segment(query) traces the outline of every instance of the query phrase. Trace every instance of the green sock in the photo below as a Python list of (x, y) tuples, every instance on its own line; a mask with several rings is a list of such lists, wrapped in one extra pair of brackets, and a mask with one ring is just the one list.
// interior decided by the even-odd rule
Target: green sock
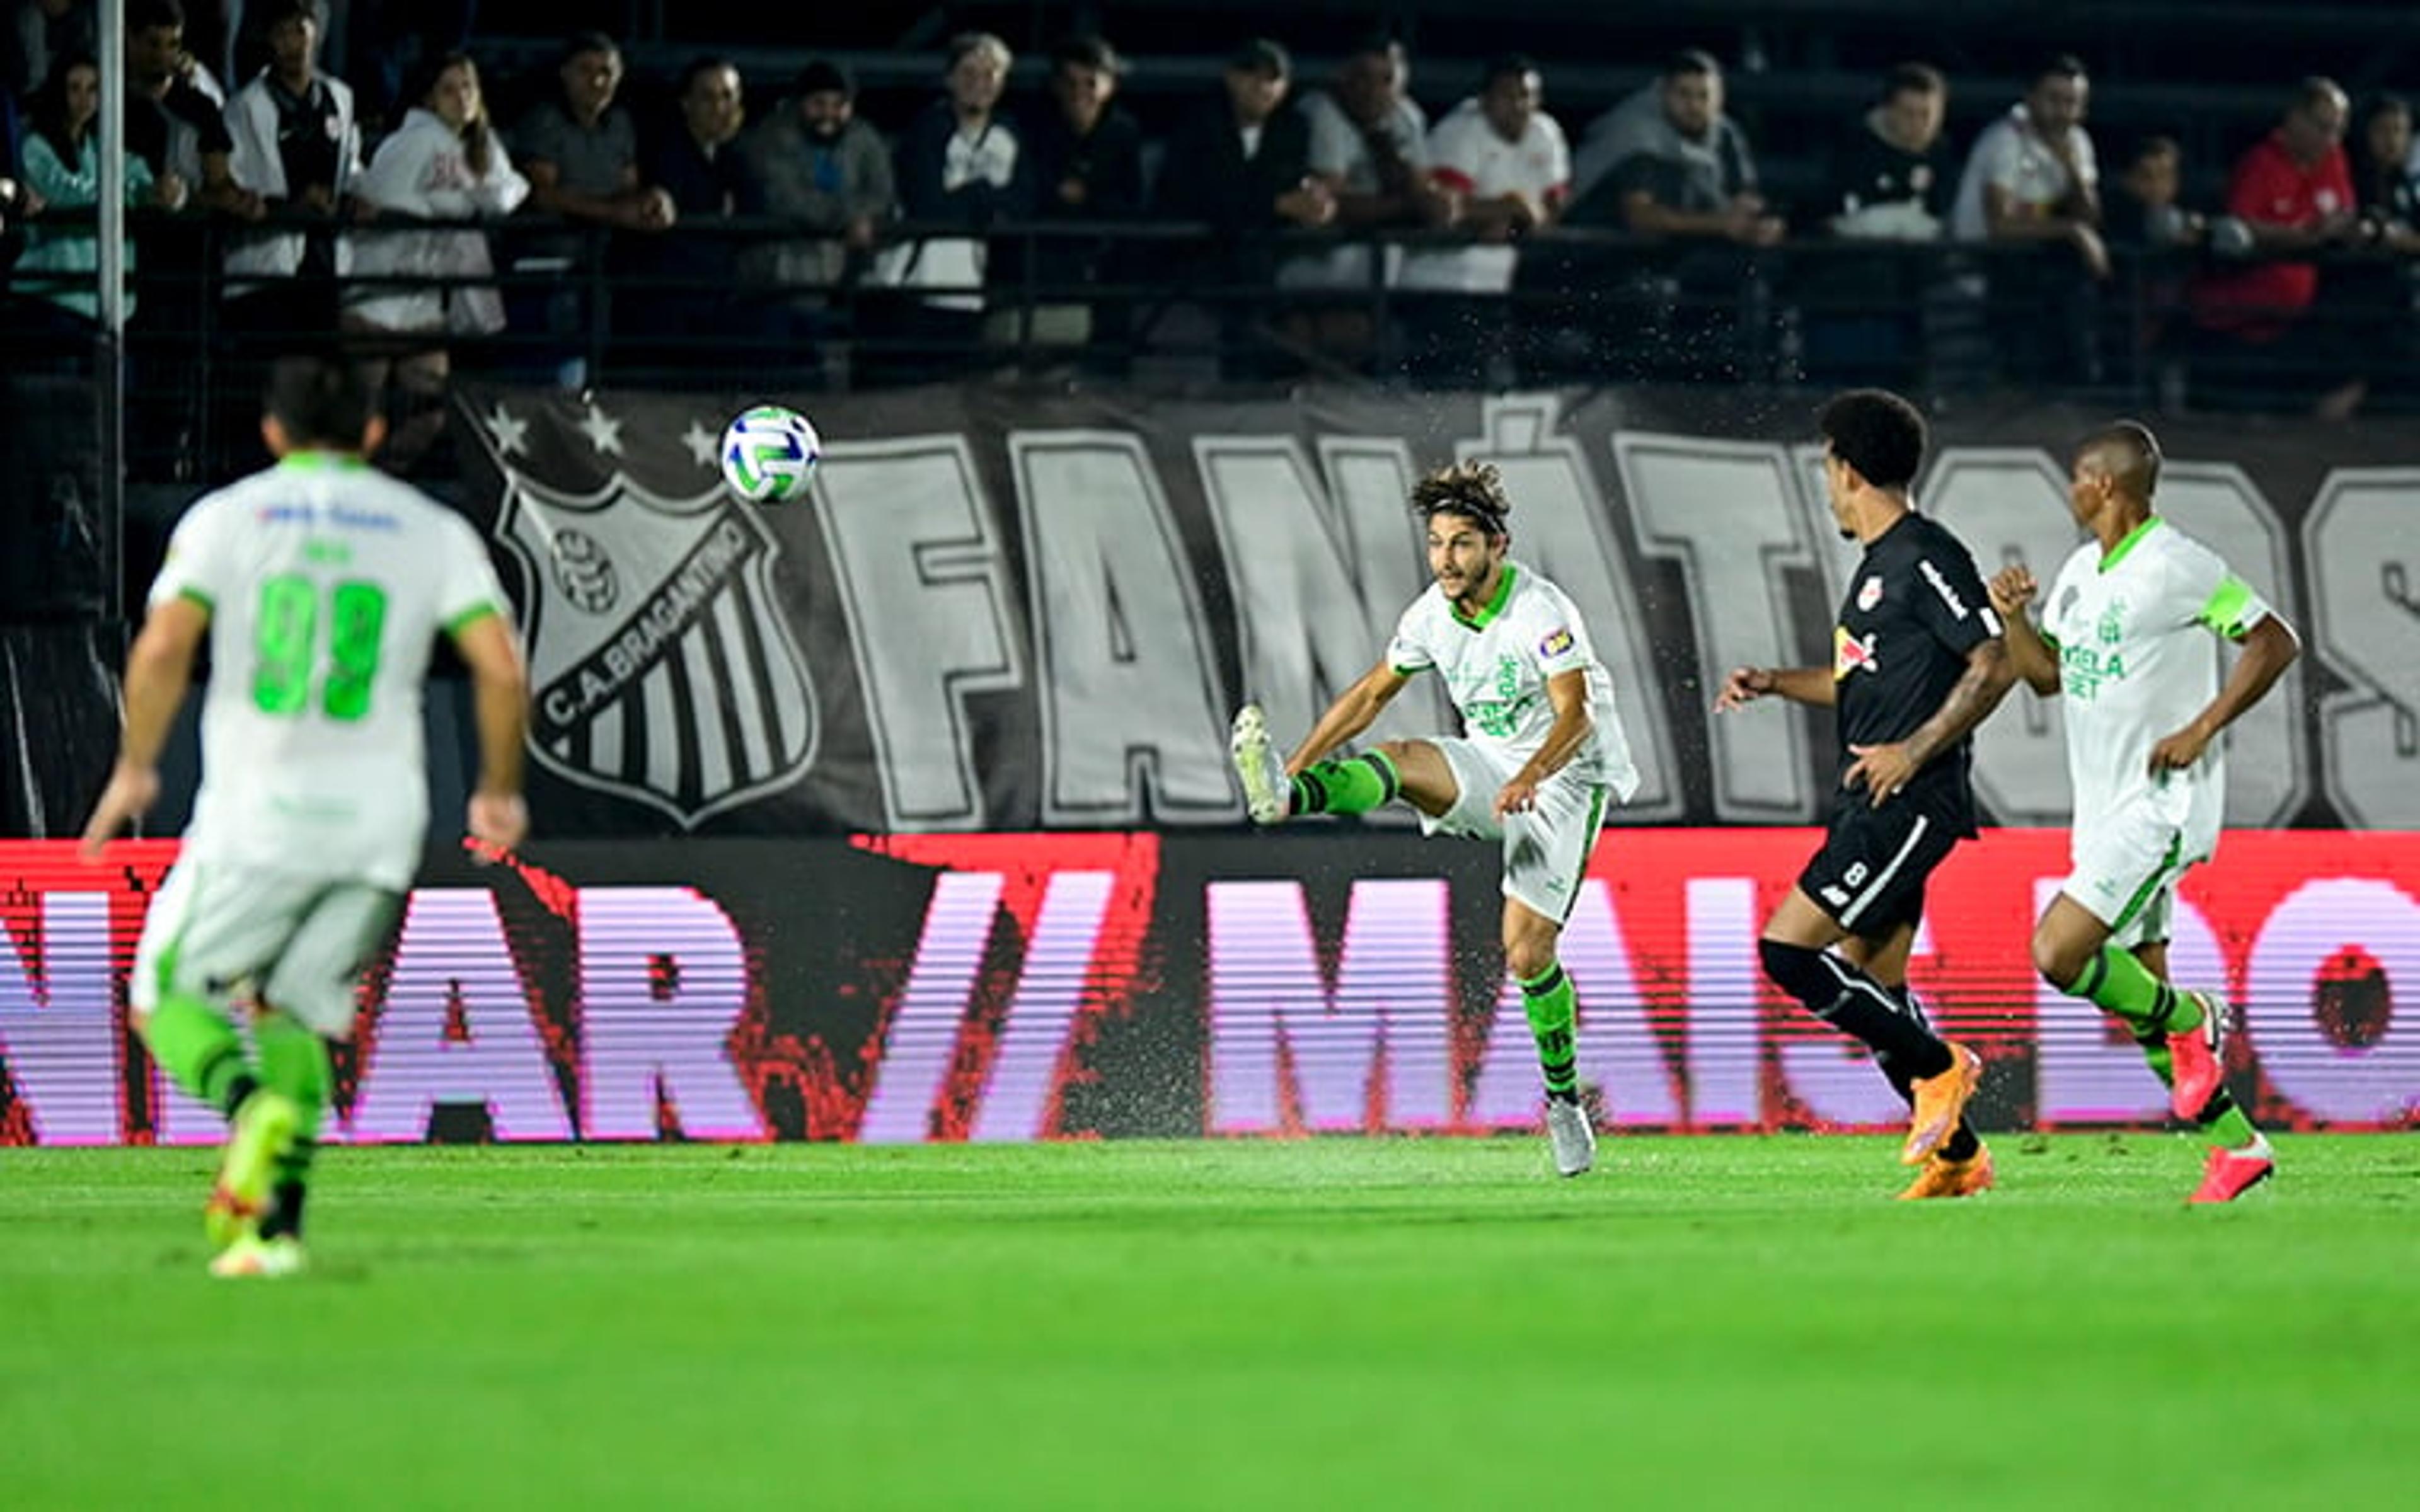
[(153, 1008), (142, 1033), (151, 1056), (188, 1094), (214, 1107), (228, 1118), (259, 1083), (245, 1057), (235, 1028), (225, 1016), (196, 997), (170, 992)]
[(260, 1054), (262, 1083), (290, 1099), (302, 1113), (292, 1145), (276, 1159), (271, 1183), (272, 1208), (260, 1226), (264, 1238), (286, 1234), (300, 1238), (302, 1209), (309, 1171), (317, 1148), (316, 1134), (330, 1099), (333, 1078), (325, 1040), (286, 1012), (270, 1011), (256, 1020), (255, 1039)]
[[(2199, 1126), (2218, 1145), (2234, 1150), (2248, 1148), (2259, 1139), (2258, 1130), (2224, 1088), (2213, 1097), (2209, 1117)], [(2152, 1071), (2164, 1087), (2173, 1085), (2172, 1057), (2165, 1044), (2164, 1035), (2154, 1034), (2148, 1036), (2137, 1035), (2137, 1042)]]
[(2161, 1035), (2181, 1032), (2198, 1026), (2204, 1014), (2197, 999), (2161, 981), (2130, 951), (2105, 944), (2067, 991), (2070, 995), (2089, 999), (2103, 1011), (2127, 1021), (2140, 1038), (2147, 1033)]
[(315, 1139), (321, 1115), (328, 1103), (333, 1077), (326, 1045), (322, 1038), (288, 1014), (272, 1010), (260, 1014), (255, 1024), (255, 1039), (259, 1053), (261, 1083), (291, 1099), (301, 1112), (297, 1136), (304, 1140)]
[(1292, 779), (1293, 814), (1330, 813), (1350, 815), (1367, 812), (1393, 800), (1400, 793), (1400, 778), (1392, 760), (1382, 752), (1372, 751), (1355, 757), (1320, 761)]
[(1545, 1088), (1549, 1096), (1569, 1102), (1577, 1099), (1575, 1046), (1575, 994), (1566, 972), (1556, 963), (1537, 978), (1521, 981), (1525, 1010), (1537, 1045)]

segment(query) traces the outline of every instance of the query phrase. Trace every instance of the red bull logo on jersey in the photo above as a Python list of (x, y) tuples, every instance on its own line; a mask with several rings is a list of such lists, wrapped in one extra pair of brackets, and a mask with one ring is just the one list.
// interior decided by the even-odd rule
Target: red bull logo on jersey
[(1875, 648), (1876, 634), (1871, 632), (1863, 637), (1851, 636), (1845, 627), (1836, 625), (1834, 640), (1834, 675), (1836, 682), (1841, 681), (1859, 670), (1873, 671), (1879, 666)]
[(594, 494), (572, 497), (517, 476), (507, 494), (497, 530), (526, 567), (525, 622), (534, 691), (531, 746), (535, 760), (569, 781), (648, 803), (690, 828), (718, 811), (791, 784), (811, 764), (816, 738), (815, 704), (805, 662), (777, 605), (769, 575), (780, 548), (762, 521), (717, 489), (687, 499), (660, 498), (618, 471)]

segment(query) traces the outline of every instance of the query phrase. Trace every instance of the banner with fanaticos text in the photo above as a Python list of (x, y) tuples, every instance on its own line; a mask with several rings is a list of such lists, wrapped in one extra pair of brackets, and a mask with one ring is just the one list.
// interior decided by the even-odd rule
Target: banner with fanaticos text
[[(1334, 825), (1275, 835), (1188, 837), (1126, 832), (544, 845), (497, 867), (434, 854), (396, 933), (364, 975), (355, 1036), (339, 1049), (330, 1142), (838, 1139), (893, 1142), (1344, 1132), (1481, 1133), (1533, 1127), (1539, 1090), (1530, 1037), (1495, 945), (1499, 897), (1494, 849)], [(1625, 1132), (1886, 1127), (1901, 1110), (1864, 1056), (1763, 986), (1754, 952), (1759, 926), (1814, 843), (1813, 831), (1733, 828), (1608, 832), (1562, 940), (1581, 1001), (1580, 1072), (1604, 1125)], [(2420, 1102), (2420, 835), (2241, 833), (2187, 880), (2171, 957), (2180, 980), (2224, 991), (2241, 1015), (2229, 1052), (2230, 1086), (2273, 1127), (2409, 1127)], [(219, 1119), (163, 1083), (129, 1028), (125, 987), (145, 907), (176, 854), (172, 841), (135, 841), (87, 867), (66, 843), (0, 843), (0, 1144), (195, 1143), (219, 1137)], [(2025, 946), (2032, 918), (2063, 872), (2063, 834), (2003, 829), (1962, 849), (1936, 876), (1911, 977), (1939, 1026), (1986, 1057), (1978, 1119), (1988, 1128), (2160, 1124), (2164, 1097), (2124, 1034), (2035, 980)]]
[[(720, 481), (716, 438), (749, 396), (461, 388), (456, 423), (469, 459), (461, 503), (494, 546), (529, 643), (535, 698), (532, 802), (541, 834), (588, 838), (1232, 827), (1244, 817), (1225, 743), (1233, 708), (1258, 701), (1289, 742), (1381, 655), (1399, 614), (1429, 580), (1406, 492), (1422, 471), (1461, 458), (1496, 465), (1513, 501), (1512, 551), (1568, 592), (1614, 682), (1642, 786), (1611, 821), (1621, 826), (1819, 824), (1837, 787), (1838, 748), (1828, 711), (1770, 704), (1717, 717), (1712, 695), (1730, 667), (1829, 664), (1835, 607), (1861, 585), (1827, 503), (1809, 406), (1725, 391), (1388, 395), (1313, 390), (1280, 400), (1202, 400), (974, 385), (816, 397), (812, 409), (829, 448), (809, 501), (779, 508), (741, 504)], [(2164, 420), (2161, 511), (2216, 549), (2302, 632), (2307, 655), (2226, 733), (2229, 825), (2420, 829), (2420, 424), (2389, 420), (2353, 429)], [(2078, 540), (2067, 499), (2068, 450), (2104, 415), (2021, 405), (1943, 416), (1916, 496), (1990, 570), (2022, 560), (2046, 583)], [(2071, 810), (2060, 702), (2018, 692), (1976, 735), (1977, 791), (1994, 822), (2014, 826), (2060, 825)], [(1451, 726), (1434, 679), (1416, 679), (1370, 738), (1426, 735)]]

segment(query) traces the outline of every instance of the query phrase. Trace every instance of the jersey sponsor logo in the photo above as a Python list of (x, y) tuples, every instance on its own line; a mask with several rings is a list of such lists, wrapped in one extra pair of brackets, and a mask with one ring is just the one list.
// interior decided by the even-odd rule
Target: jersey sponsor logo
[(1540, 641), (1538, 650), (1541, 656), (1549, 658), (1560, 656), (1570, 651), (1574, 644), (1574, 638), (1568, 627), (1558, 627)]
[(1869, 611), (1880, 602), (1884, 592), (1883, 580), (1879, 575), (1870, 575), (1861, 583), (1855, 600), (1857, 608), (1862, 611)]
[(648, 803), (690, 828), (713, 813), (793, 783), (812, 762), (817, 732), (812, 679), (770, 583), (780, 545), (753, 512), (736, 505), (720, 488), (687, 499), (660, 498), (616, 471), (594, 495), (566, 496), (512, 473), (497, 531), (526, 566), (525, 623), (534, 688), (531, 748), (538, 763), (570, 782)]
[(1934, 589), (1944, 603), (1951, 611), (1955, 619), (1962, 621), (1968, 617), (1970, 611), (1962, 598), (1929, 559), (1921, 559), (1919, 563), (1919, 572)]
[(1523, 687), (1522, 664), (1511, 656), (1499, 656), (1490, 676), (1455, 690), (1454, 701), (1468, 728), (1498, 741), (1515, 736), (1528, 716), (1536, 697)]
[(1843, 680), (1856, 671), (1877, 671), (1879, 667), (1876, 650), (1877, 632), (1870, 632), (1863, 637), (1851, 636), (1845, 627), (1836, 625), (1834, 672), (1836, 682)]
[(2058, 651), (2062, 691), (2072, 700), (2086, 702), (2095, 699), (2105, 684), (2123, 681), (2129, 672), (2121, 650), (2062, 641)]

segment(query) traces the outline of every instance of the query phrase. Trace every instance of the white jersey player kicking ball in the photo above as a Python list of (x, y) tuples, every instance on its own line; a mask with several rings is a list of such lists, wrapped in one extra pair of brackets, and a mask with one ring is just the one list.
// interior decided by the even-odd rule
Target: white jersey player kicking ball
[[(1279, 758), (1261, 708), (1249, 704), (1234, 717), (1232, 749), (1254, 822), (1270, 825), (1297, 815), (1362, 813), (1399, 798), (1419, 811), (1423, 831), (1499, 841), (1504, 859), (1501, 938), (1508, 968), (1518, 981), (1544, 1070), (1547, 1127), (1558, 1171), (1575, 1177), (1592, 1166), (1595, 1134), (1577, 1096), (1575, 991), (1557, 956), (1560, 930), (1576, 898), (1608, 802), (1627, 800), (1638, 784), (1608, 677), (1569, 597), (1544, 578), (1509, 557), (1508, 502), (1494, 467), (1465, 463), (1422, 477), (1411, 494), (1412, 508), (1426, 520), (1426, 549), (1434, 582), (1404, 613), (1387, 655), (1327, 709), (1287, 760)], [(1467, 728), (1467, 737), (1390, 741), (1355, 757), (1330, 755), (1368, 728), (1414, 674), (1437, 672)]]
[[(135, 1025), (153, 1057), (187, 1092), (227, 1116), (231, 1134), (204, 1215), (217, 1275), (281, 1275), (299, 1270), (304, 1187), (332, 1080), (325, 1040), (350, 1034), (359, 968), (391, 930), (421, 856), (428, 818), (422, 703), (433, 639), (445, 634), (471, 671), (482, 767), (466, 823), (471, 836), (498, 848), (519, 845), (527, 826), (521, 791), (527, 684), (506, 605), (476, 532), (459, 516), (366, 464), (384, 430), (361, 375), (348, 363), (297, 356), (273, 365), (262, 432), (278, 464), (197, 501), (177, 525), (125, 671), (122, 750), (83, 838), (88, 859), (158, 797), (158, 759), (206, 640), (211, 671), (202, 709), (203, 779), (178, 858), (148, 909), (130, 989)], [(250, 1010), (256, 1057), (247, 1057), (232, 1020), (240, 1002)]]
[[(2170, 986), (2167, 952), (2177, 885), (2186, 868), (2211, 857), (2220, 835), (2226, 790), (2221, 732), (2262, 697), (2300, 653), (2297, 634), (2213, 551), (2151, 511), (2162, 453), (2147, 426), (2120, 421), (2086, 438), (2073, 458), (2069, 504), (2088, 538), (2062, 564), (2035, 625), (2025, 613), (2039, 584), (2022, 563), (2000, 571), (1988, 585), (2018, 674), (2039, 696), (2063, 695), (2073, 807), (2070, 875), (2039, 921), (2032, 941), (2032, 962), (2047, 982), (2125, 1021), (2170, 1093), (2174, 1114), (2204, 1129), (2213, 1145), (2193, 1203), (2227, 1202), (2273, 1173), (2273, 1150), (2225, 1089), (2221, 1035), (2228, 1006), (2214, 993)], [(2243, 648), (2222, 685), (2215, 636)]]

